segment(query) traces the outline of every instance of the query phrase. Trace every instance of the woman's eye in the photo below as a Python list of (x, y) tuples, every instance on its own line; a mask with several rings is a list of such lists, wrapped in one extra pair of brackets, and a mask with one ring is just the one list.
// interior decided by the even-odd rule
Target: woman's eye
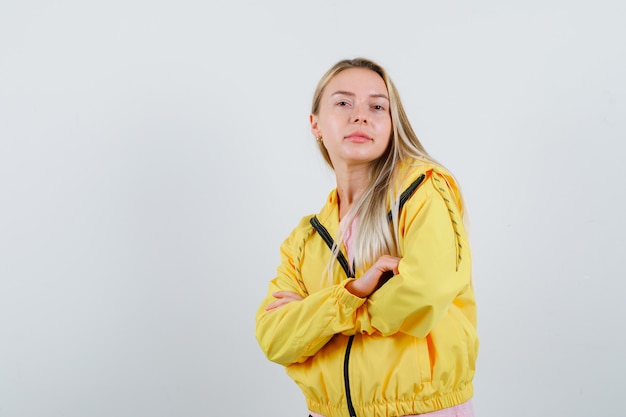
[(380, 110), (381, 111), (385, 110), (384, 106), (380, 105), (373, 105), (375, 106), (371, 106), (376, 110)]
[(350, 104), (346, 101), (340, 101), (336, 104), (339, 106), (347, 106)]

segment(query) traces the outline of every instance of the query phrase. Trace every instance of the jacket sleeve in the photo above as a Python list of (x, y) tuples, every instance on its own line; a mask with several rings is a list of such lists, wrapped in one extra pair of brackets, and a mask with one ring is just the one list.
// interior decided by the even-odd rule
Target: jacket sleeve
[(443, 174), (433, 172), (405, 205), (404, 221), (400, 222), (402, 257), (398, 268), (400, 272), (369, 297), (366, 304), (359, 310), (360, 322), (363, 331), (371, 332), (376, 330), (386, 336), (400, 331), (421, 338), (425, 338), (444, 315), (457, 296), (467, 289), (471, 284), (471, 260), (465, 230), (463, 226), (461, 202), (451, 179), (447, 179)]
[[(356, 310), (366, 301), (351, 294), (345, 288), (347, 279), (340, 283), (320, 290), (310, 295), (299, 276), (299, 259), (303, 239), (294, 231), (283, 243), (280, 250), (281, 262), (277, 270), (277, 275), (270, 283), (267, 295), (257, 311), (255, 335), (261, 348), (269, 360), (286, 366), (293, 363), (303, 362), (320, 350), (335, 334), (354, 329), (354, 319)], [(304, 300), (291, 302), (277, 309), (268, 312), (264, 308), (276, 299), (271, 295), (276, 291), (293, 291), (302, 296)], [(309, 222), (307, 217), (304, 221)]]

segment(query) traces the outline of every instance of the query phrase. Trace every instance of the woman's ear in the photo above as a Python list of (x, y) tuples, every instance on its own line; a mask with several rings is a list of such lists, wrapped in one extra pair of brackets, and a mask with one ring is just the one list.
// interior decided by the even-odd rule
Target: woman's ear
[(319, 128), (318, 119), (317, 115), (311, 114), (310, 115), (310, 119), (311, 133), (312, 133), (314, 137), (318, 138), (321, 136), (321, 132)]

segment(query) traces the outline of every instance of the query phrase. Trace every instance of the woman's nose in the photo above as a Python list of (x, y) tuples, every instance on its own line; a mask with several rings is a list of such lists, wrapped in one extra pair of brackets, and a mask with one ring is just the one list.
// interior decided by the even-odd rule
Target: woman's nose
[(367, 120), (365, 116), (365, 110), (360, 107), (356, 107), (354, 110), (352, 117), (352, 122), (354, 123), (363, 124), (367, 124)]

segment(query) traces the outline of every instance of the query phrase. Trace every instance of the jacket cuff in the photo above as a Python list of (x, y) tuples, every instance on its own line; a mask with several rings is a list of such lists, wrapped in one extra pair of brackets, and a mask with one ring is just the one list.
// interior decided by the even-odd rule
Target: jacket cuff
[(348, 291), (345, 287), (348, 283), (355, 280), (354, 278), (344, 279), (339, 285), (338, 288), (339, 292), (337, 297), (339, 302), (344, 306), (355, 309), (361, 306), (366, 302), (367, 298), (361, 298), (355, 295)]

